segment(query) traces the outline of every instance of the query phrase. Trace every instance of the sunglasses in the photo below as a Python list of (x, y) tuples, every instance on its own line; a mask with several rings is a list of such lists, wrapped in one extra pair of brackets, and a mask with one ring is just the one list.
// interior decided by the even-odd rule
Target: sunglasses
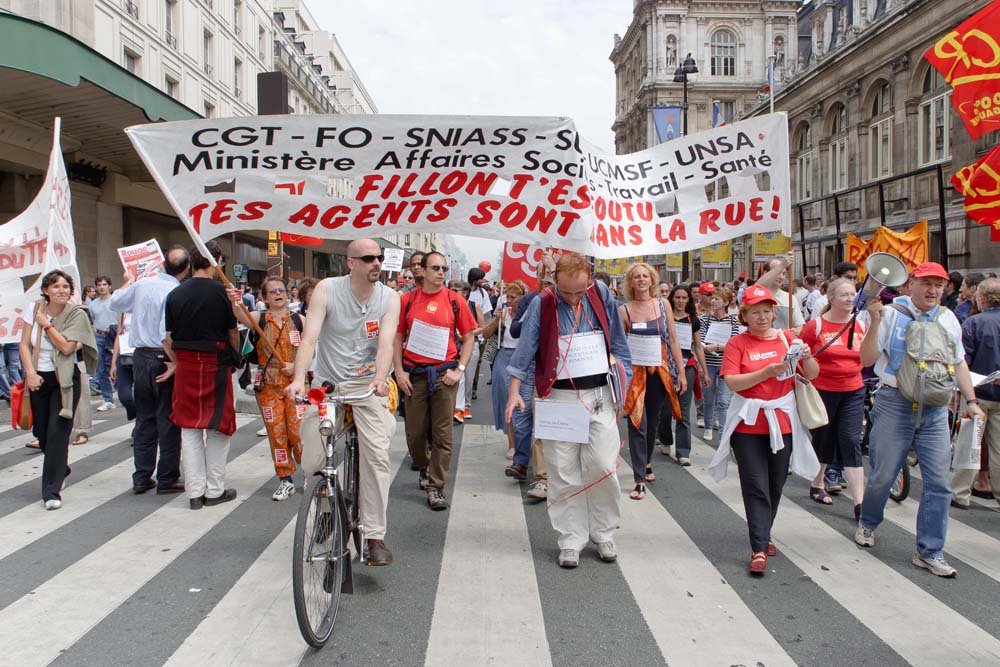
[(429, 265), (427, 268), (428, 270), (437, 272), (438, 271), (444, 272), (447, 271), (448, 267), (447, 265)]
[(384, 262), (385, 254), (380, 254), (378, 255), (368, 255), (353, 257), (349, 257), (352, 259), (359, 260), (367, 264), (373, 263), (377, 259), (380, 263)]
[(287, 289), (283, 288), (272, 288), (267, 290), (267, 294), (270, 295), (285, 294)]

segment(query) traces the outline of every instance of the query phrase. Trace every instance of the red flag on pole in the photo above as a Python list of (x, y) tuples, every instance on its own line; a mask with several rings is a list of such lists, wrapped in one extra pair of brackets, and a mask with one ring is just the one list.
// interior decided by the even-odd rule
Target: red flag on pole
[(309, 236), (281, 232), (281, 239), (284, 243), (303, 246), (321, 246), (325, 239)]
[(925, 53), (925, 57), (953, 88), (952, 103), (973, 139), (1000, 128), (1000, 0), (996, 0), (943, 37)]
[(1000, 241), (1000, 144), (975, 164), (966, 167), (957, 172), (951, 181), (957, 191), (965, 196), (964, 209), (967, 215), (981, 224), (991, 225), (991, 241)]

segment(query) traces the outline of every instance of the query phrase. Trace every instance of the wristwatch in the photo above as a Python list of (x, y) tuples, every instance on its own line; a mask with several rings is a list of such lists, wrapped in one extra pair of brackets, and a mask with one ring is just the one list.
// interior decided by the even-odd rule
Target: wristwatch
[(464, 373), (466, 369), (466, 365), (464, 364), (459, 364), (457, 367), (457, 368), (460, 372)]
[(979, 405), (981, 401), (977, 398), (973, 398), (973, 399), (966, 400), (966, 405), (974, 404)]

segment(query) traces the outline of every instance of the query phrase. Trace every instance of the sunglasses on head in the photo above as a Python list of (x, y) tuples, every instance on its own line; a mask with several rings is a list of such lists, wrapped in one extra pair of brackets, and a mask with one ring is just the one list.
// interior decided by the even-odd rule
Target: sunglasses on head
[(448, 267), (447, 265), (430, 265), (425, 268), (431, 271), (440, 271), (442, 272), (447, 271)]
[(377, 255), (368, 255), (353, 257), (351, 259), (359, 260), (367, 264), (369, 264), (373, 262), (377, 259), (380, 263), (384, 262), (385, 254), (381, 254)]

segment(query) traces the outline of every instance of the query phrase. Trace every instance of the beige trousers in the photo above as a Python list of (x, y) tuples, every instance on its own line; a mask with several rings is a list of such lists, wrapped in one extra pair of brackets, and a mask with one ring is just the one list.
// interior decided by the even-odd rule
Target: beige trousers
[[(988, 448), (990, 483), (995, 499), (1000, 503), (1000, 402), (994, 401), (980, 400), (980, 406), (986, 414), (986, 420), (982, 446)], [(951, 483), (955, 501), (963, 505), (969, 505), (972, 486), (978, 471), (961, 469), (953, 472)]]

